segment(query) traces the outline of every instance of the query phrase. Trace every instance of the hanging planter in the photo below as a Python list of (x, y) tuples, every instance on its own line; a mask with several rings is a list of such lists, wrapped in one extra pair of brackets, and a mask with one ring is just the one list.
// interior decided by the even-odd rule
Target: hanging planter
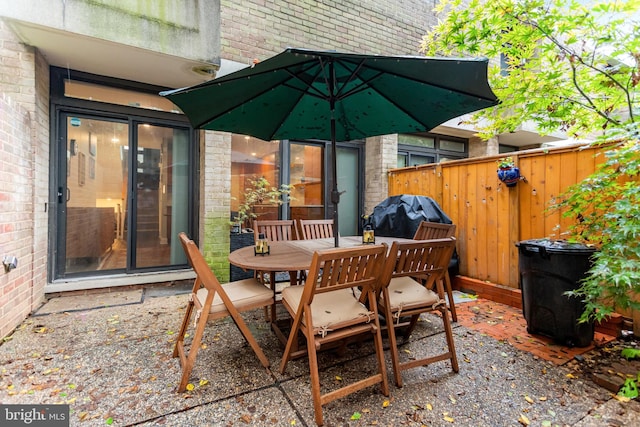
[(507, 187), (512, 187), (516, 185), (521, 178), (519, 168), (515, 166), (512, 158), (510, 157), (500, 158), (497, 162), (498, 166), (497, 174), (499, 180), (505, 183)]

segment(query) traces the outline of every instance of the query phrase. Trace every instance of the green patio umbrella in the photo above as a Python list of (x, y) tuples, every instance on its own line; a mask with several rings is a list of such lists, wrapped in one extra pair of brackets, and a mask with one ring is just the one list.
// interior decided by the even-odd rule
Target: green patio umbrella
[(335, 244), (338, 245), (338, 206), (340, 195), (337, 185), (336, 156), (336, 141), (349, 141), (384, 134), (425, 132), (450, 119), (497, 104), (498, 100), (487, 83), (487, 58), (456, 58), (405, 56), (382, 56), (288, 48), (284, 52), (247, 68), (195, 86), (160, 93), (179, 107), (189, 119), (194, 128), (224, 131), (253, 136), (263, 140), (288, 139), (318, 139), (332, 141), (332, 186), (331, 199), (334, 209)]

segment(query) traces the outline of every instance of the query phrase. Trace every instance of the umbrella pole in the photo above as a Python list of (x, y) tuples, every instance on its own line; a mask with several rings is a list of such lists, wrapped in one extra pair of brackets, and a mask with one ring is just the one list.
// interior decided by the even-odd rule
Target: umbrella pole
[(332, 182), (331, 201), (334, 209), (333, 216), (334, 222), (333, 226), (334, 230), (334, 246), (339, 248), (339, 233), (338, 210), (338, 206), (340, 198), (340, 194), (338, 190), (337, 181), (337, 150), (335, 120), (332, 107), (331, 124), (332, 163)]

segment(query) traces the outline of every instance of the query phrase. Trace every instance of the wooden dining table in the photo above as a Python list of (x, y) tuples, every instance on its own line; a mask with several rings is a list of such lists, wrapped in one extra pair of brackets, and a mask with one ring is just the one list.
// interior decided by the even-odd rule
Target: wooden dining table
[[(266, 272), (295, 272), (305, 270), (309, 270), (314, 252), (334, 248), (334, 238), (280, 241), (269, 242), (269, 254), (255, 255), (254, 246), (244, 247), (231, 252), (228, 258), (230, 263), (245, 270), (252, 270)], [(346, 236), (339, 239), (339, 247), (354, 247), (363, 245), (361, 236)], [(390, 246), (393, 241), (404, 241), (412, 240), (394, 237), (376, 237), (376, 244), (386, 243)], [(291, 285), (298, 284), (294, 273), (291, 277)]]
[[(330, 238), (282, 241), (269, 242), (269, 254), (255, 254), (253, 245), (237, 249), (230, 253), (228, 258), (230, 263), (245, 270), (253, 270), (258, 272), (267, 273), (289, 272), (290, 285), (297, 285), (297, 272), (310, 270), (314, 252), (335, 248), (335, 238)], [(362, 236), (341, 236), (339, 240), (339, 248), (362, 246)], [(287, 338), (278, 327), (277, 323), (275, 301), (271, 311), (271, 326), (281, 342), (286, 344)], [(409, 241), (413, 239), (393, 237), (384, 237), (376, 236), (375, 244), (385, 243), (390, 247), (393, 241)], [(271, 288), (276, 296), (276, 283), (270, 283)]]

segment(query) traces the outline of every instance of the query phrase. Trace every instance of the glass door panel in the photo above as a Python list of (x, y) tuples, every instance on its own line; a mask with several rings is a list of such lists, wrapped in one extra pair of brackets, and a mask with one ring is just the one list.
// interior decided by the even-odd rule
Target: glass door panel
[(290, 183), (293, 187), (290, 208), (291, 219), (325, 219), (325, 207), (324, 196), (325, 192), (324, 183), (324, 151), (323, 146), (315, 145), (309, 145), (297, 143), (291, 143), (290, 148)]
[(359, 152), (358, 148), (337, 147), (337, 166), (338, 190), (342, 192), (338, 209), (339, 222), (338, 222), (340, 235), (346, 236), (358, 234), (359, 222)]
[(66, 166), (59, 170), (66, 170), (66, 185), (59, 186), (58, 197), (66, 221), (62, 229), (66, 231), (64, 238), (65, 255), (64, 268), (65, 273), (89, 272), (107, 269), (126, 269), (127, 246), (124, 240), (127, 196), (127, 177), (128, 125), (125, 123), (77, 117), (66, 116)]
[(99, 119), (62, 114), (66, 133), (66, 155), (61, 156), (58, 192), (58, 241), (63, 249), (56, 256), (56, 278), (109, 271), (126, 271), (188, 264), (177, 236), (180, 231), (189, 232), (189, 130), (140, 124), (135, 124), (135, 132), (130, 132), (130, 125), (126, 122)]
[(186, 259), (176, 235), (182, 231), (188, 231), (188, 167), (189, 161), (188, 142), (189, 134), (187, 130), (141, 124), (137, 128), (137, 141), (135, 181), (136, 191), (135, 228), (136, 232), (134, 266), (140, 268), (163, 265), (184, 264)]

